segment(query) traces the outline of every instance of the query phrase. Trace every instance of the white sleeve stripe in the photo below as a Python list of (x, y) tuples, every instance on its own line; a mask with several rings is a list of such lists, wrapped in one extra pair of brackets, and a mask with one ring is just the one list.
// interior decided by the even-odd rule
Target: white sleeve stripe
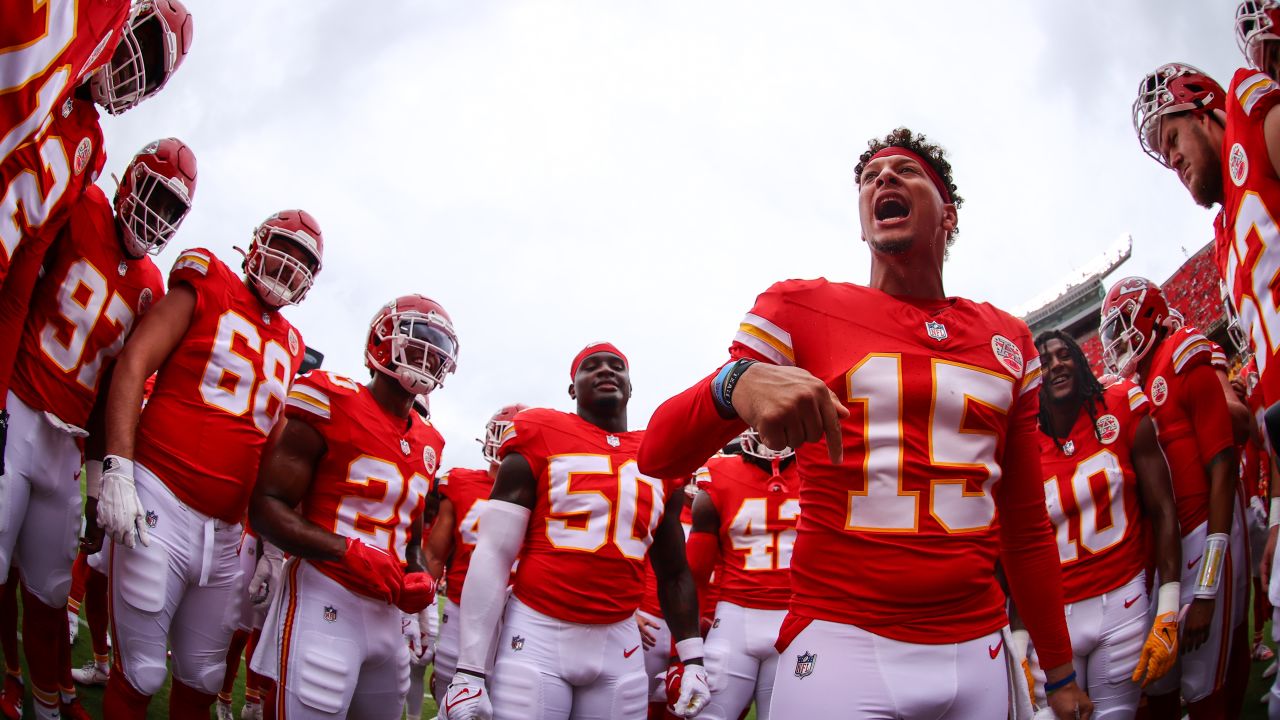
[(771, 345), (749, 334), (739, 331), (735, 336), (735, 341), (740, 343), (754, 350), (775, 364), (782, 366), (794, 366), (795, 363), (780, 352)]
[(331, 404), (329, 396), (324, 392), (312, 386), (299, 383), (293, 385), (290, 389), (290, 393), (297, 393), (305, 395), (319, 403), (327, 406)]
[(752, 313), (747, 313), (744, 317), (743, 322), (747, 324), (752, 325), (768, 333), (789, 348), (793, 348), (792, 338), (790, 334), (765, 318), (759, 316)]
[(330, 419), (331, 415), (329, 410), (318, 406), (309, 401), (290, 394), (285, 403), (291, 407), (306, 411), (324, 419)]

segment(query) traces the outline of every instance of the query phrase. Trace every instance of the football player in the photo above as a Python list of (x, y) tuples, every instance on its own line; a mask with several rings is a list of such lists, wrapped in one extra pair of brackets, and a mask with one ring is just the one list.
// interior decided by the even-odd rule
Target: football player
[(719, 601), (705, 647), (711, 700), (701, 717), (717, 720), (737, 720), (755, 699), (758, 719), (769, 720), (772, 691), (779, 655), (774, 646), (791, 596), (790, 564), (800, 506), (799, 478), (791, 448), (775, 451), (762, 444), (753, 429), (741, 434), (741, 455), (713, 458), (694, 475), (701, 480), (693, 508), (693, 525), (688, 542), (688, 556), (700, 590), (714, 567), (720, 566)]
[(250, 506), (250, 522), (263, 538), (289, 553), (280, 592), (270, 611), (251, 667), (277, 682), (275, 716), (282, 718), (381, 718), (399, 720), (408, 686), (409, 658), (402, 619), (415, 628), (434, 595), (436, 583), (425, 570), (422, 553), (422, 511), (445, 444), (440, 432), (413, 411), (414, 398), (438, 388), (455, 367), (459, 343), (448, 315), (439, 304), (419, 294), (395, 298), (376, 313), (369, 329), (365, 357), (373, 378), (365, 386), (326, 372), (313, 372), (297, 380), (288, 396), (284, 430), (265, 455)]
[[(1068, 334), (1056, 330), (1040, 334), (1035, 340), (1045, 377), (1040, 390), (1041, 461), (1048, 515), (1054, 524), (1063, 571), (1064, 599), (1077, 672), (1095, 706), (1095, 718), (1134, 717), (1140, 697), (1140, 687), (1165, 675), (1177, 660), (1178, 614), (1180, 609), (1181, 547), (1175, 504), (1168, 469), (1150, 416), (1151, 406), (1140, 387), (1128, 380), (1118, 380), (1105, 388), (1095, 377), (1082, 350)], [(1149, 620), (1146, 573), (1149, 544), (1154, 550), (1155, 564), (1162, 582), (1158, 589), (1154, 624)]]
[[(277, 592), (284, 559), (283, 553), (274, 545), (262, 541), (256, 533), (246, 526), (238, 552), (242, 576), (243, 591), (248, 595), (249, 603), (242, 602), (238, 626), (232, 636), (226, 660), (226, 668), (215, 711), (216, 720), (233, 720), (232, 705), (232, 694), (242, 658), (252, 658), (259, 641), (267, 612)], [(251, 668), (246, 668), (245, 701), (241, 713), (241, 720), (262, 720), (265, 712), (263, 706), (265, 679)]]
[[(123, 39), (115, 46), (116, 33), (102, 41), (116, 48), (105, 65), (79, 85), (69, 97), (57, 100), (56, 110), (37, 123), (39, 130), (33, 138), (15, 139), (27, 130), (13, 129), (0, 142), (0, 220), (0, 472), (3, 472), (3, 451), (7, 411), (3, 406), (28, 304), (50, 243), (85, 189), (95, 181), (106, 159), (96, 104), (113, 114), (124, 112), (160, 90), (182, 62), (192, 35), (192, 17), (178, 0), (161, 0), (135, 4), (123, 29)], [(67, 5), (87, 8), (81, 13), (98, 19), (83, 19), (99, 32), (110, 33), (110, 18), (96, 16), (100, 12), (107, 16), (118, 3), (112, 0), (101, 3), (46, 2), (47, 31), (65, 31)], [(52, 88), (33, 82), (19, 91), (0, 95), (0, 115), (38, 88)], [(24, 51), (0, 55), (0, 86), (6, 85), (5, 72), (16, 71), (18, 55), (30, 62), (42, 56), (30, 56)], [(89, 35), (76, 30), (75, 41), (65, 49), (63, 61), (90, 51), (82, 46)], [(28, 49), (44, 47), (52, 35), (45, 35)], [(50, 71), (56, 77), (69, 71), (70, 66), (60, 66)]]
[[(16, 359), (8, 406), (13, 412), (5, 473), (0, 478), (0, 575), (7, 575), (11, 562), (18, 567), (22, 583), (24, 636), (48, 640), (24, 643), (38, 718), (59, 716), (58, 689), (64, 662), (69, 663), (70, 646), (66, 626), (66, 606), (81, 519), (79, 439), (89, 435), (90, 417), (99, 395), (99, 385), (138, 320), (164, 292), (163, 279), (149, 255), (163, 248), (188, 212), (196, 183), (196, 159), (182, 141), (169, 138), (151, 143), (133, 158), (116, 195), (115, 209), (96, 185), (90, 185), (59, 233), (43, 280), (36, 288)], [(102, 542), (96, 524), (99, 466), (90, 463), (84, 514), (95, 544)], [(89, 444), (102, 444), (101, 427)]]
[[(182, 251), (169, 274), (169, 292), (141, 322), (119, 356), (106, 407), (107, 434), (97, 521), (111, 537), (111, 611), (115, 661), (104, 698), (104, 715), (125, 720), (144, 717), (151, 697), (166, 681), (166, 650), (172, 648), (171, 716), (207, 716), (224, 677), (226, 652), (239, 618), (242, 588), (238, 555), (241, 527), (263, 448), (282, 413), (289, 385), (303, 359), (303, 340), (279, 309), (304, 299), (321, 267), (323, 239), (315, 218), (302, 210), (287, 210), (273, 215), (256, 228), (243, 262), (243, 279), (205, 248)], [(146, 378), (158, 371), (155, 388), (144, 409), (141, 402)]]
[(655, 411), (639, 456), (642, 471), (661, 477), (689, 473), (730, 438), (752, 426), (768, 448), (796, 448), (803, 522), (798, 525), (791, 566), (792, 601), (778, 639), (780, 654), (771, 710), (777, 717), (1005, 717), (1012, 702), (1026, 701), (1011, 691), (1013, 663), (1005, 656), (1005, 595), (995, 577), (998, 559), (1047, 670), (1049, 703), (1059, 718), (1089, 717), (1093, 706), (1077, 684), (1062, 604), (1061, 578), (1040, 480), (1036, 393), (1042, 374), (1026, 324), (988, 305), (945, 295), (943, 261), (957, 227), (959, 198), (944, 150), (904, 127), (871, 142), (855, 168), (862, 236), (872, 253), (870, 286), (818, 281), (781, 281), (761, 295), (739, 326), (727, 363)]
[[(425, 550), (427, 569), (435, 577), (443, 577), (446, 599), (439, 636), (436, 646), (432, 694), (439, 706), (456, 670), (459, 650), (459, 607), (472, 553), (475, 548), (479, 526), (479, 519), (487, 504), (500, 463), (498, 451), (502, 435), (510, 426), (516, 414), (528, 407), (522, 404), (503, 406), (487, 421), (482, 446), (482, 455), (489, 465), (485, 471), (462, 468), (453, 468), (441, 475), (437, 482), (437, 490), (441, 496), (439, 510), (430, 532)], [(485, 670), (492, 670), (491, 658)]]
[[(1179, 689), (1193, 718), (1235, 717), (1229, 709), (1239, 700), (1226, 691), (1227, 669), (1242, 649), (1233, 637), (1244, 616), (1248, 570), (1242, 566), (1246, 557), (1241, 524), (1235, 521), (1237, 456), (1227, 404), (1211, 362), (1212, 344), (1189, 325), (1170, 332), (1163, 323), (1170, 311), (1159, 286), (1141, 277), (1128, 277), (1114, 284), (1101, 305), (1101, 336), (1106, 367), (1122, 377), (1137, 377), (1152, 406), (1151, 415), (1157, 426), (1159, 443), (1168, 463), (1176, 504), (1184, 562), (1180, 572), (1180, 606), (1188, 606), (1181, 627), (1181, 655), (1173, 671), (1148, 686), (1148, 707), (1155, 718), (1180, 717)], [(1161, 583), (1171, 580), (1162, 574)]]
[[(644, 434), (627, 430), (627, 407), (631, 394), (629, 366), (621, 352), (609, 343), (591, 343), (571, 361), (569, 395), (576, 401), (576, 413), (531, 408), (517, 414), (501, 440), (499, 473), (485, 510), (462, 597), (460, 650), (456, 673), (444, 696), (443, 709), (447, 720), (538, 718), (545, 720), (576, 718), (644, 718), (648, 686), (634, 614), (643, 593), (646, 556), (657, 574), (661, 602), (681, 659), (687, 663), (680, 689), (669, 696), (676, 715), (689, 718), (702, 710), (708, 695), (698, 626), (696, 593), (687, 565), (679, 516), (683, 500), (682, 482), (662, 481), (639, 472), (634, 456)], [(520, 561), (509, 603), (506, 592), (510, 569), (518, 554)], [(486, 673), (486, 658), (497, 641), (493, 674)]]

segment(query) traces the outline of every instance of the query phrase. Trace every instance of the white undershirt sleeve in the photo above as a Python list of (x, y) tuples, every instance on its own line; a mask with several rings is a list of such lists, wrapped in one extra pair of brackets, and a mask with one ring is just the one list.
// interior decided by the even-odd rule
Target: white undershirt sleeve
[(460, 646), (457, 669), (484, 674), (489, 651), (507, 600), (507, 590), (512, 566), (524, 542), (531, 511), (527, 508), (505, 501), (489, 501), (481, 515), (476, 548), (473, 552), (461, 598), (460, 611)]

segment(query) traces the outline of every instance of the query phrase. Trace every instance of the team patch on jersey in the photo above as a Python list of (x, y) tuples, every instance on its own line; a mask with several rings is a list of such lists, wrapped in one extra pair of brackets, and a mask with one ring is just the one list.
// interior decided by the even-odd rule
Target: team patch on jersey
[(1232, 147), (1229, 154), (1229, 170), (1230, 176), (1234, 184), (1238, 187), (1243, 185), (1248, 173), (1248, 157), (1242, 145), (1237, 142)]
[(933, 321), (926, 321), (925, 325), (926, 331), (929, 337), (935, 340), (940, 341), (947, 339), (948, 335), (945, 326), (941, 323)]
[(428, 474), (434, 474), (437, 468), (438, 459), (435, 449), (429, 445), (424, 447), (423, 452), (423, 459), (424, 465)]
[(1119, 432), (1120, 428), (1118, 419), (1113, 414), (1107, 414), (1098, 418), (1095, 424), (1098, 436), (1100, 440), (1103, 444), (1112, 444), (1119, 436)]
[(994, 355), (999, 362), (1017, 377), (1021, 377), (1024, 369), (1024, 363), (1021, 351), (1014, 342), (999, 334), (992, 336), (991, 344)]
[(88, 136), (81, 140), (76, 149), (73, 164), (74, 175), (78, 175), (82, 174), (89, 162), (93, 149), (93, 145), (92, 141)]
[(794, 672), (795, 677), (802, 679), (811, 675), (815, 669), (816, 661), (816, 654), (807, 652), (797, 656), (796, 666)]
[(153, 294), (150, 288), (144, 288), (139, 295), (137, 311), (137, 315), (142, 315), (150, 308), (153, 302)]
[(1168, 387), (1167, 382), (1163, 376), (1157, 376), (1152, 383), (1150, 397), (1152, 402), (1157, 406), (1162, 406), (1167, 399), (1168, 395)]
[(295, 330), (291, 327), (288, 334), (288, 342), (290, 354), (295, 356), (298, 354), (299, 346), (299, 340)]

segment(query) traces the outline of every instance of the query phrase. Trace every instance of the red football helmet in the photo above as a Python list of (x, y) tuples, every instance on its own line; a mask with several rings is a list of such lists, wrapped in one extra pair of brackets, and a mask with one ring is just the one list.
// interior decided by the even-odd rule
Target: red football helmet
[(182, 141), (175, 138), (166, 138), (149, 143), (131, 160), (117, 189), (114, 206), (125, 249), (132, 256), (139, 258), (146, 254), (159, 254), (171, 239), (189, 211), (196, 187), (197, 167), (195, 155)]
[(1206, 110), (1223, 110), (1225, 93), (1219, 84), (1203, 72), (1189, 65), (1178, 63), (1171, 63), (1162, 66), (1142, 79), (1139, 87), (1138, 96), (1133, 105), (1132, 114), (1134, 127), (1144, 151), (1159, 162), (1167, 166), (1167, 162), (1159, 148), (1160, 119), (1173, 114)]
[(1248, 335), (1245, 331), (1239, 314), (1232, 301), (1229, 290), (1225, 282), (1220, 280), (1219, 283), (1220, 297), (1227, 322), (1227, 333), (1232, 345), (1238, 354), (1247, 358), (1251, 356), (1251, 350)]
[[(304, 210), (286, 210), (274, 214), (255, 229), (249, 250), (245, 255), (244, 270), (263, 302), (276, 307), (298, 303), (306, 296), (322, 266), (323, 236), (316, 220)], [(286, 242), (303, 251), (310, 261), (306, 263), (280, 248)]]
[(425, 394), (443, 385), (444, 377), (455, 370), (458, 351), (458, 342), (449, 316), (439, 304), (421, 295), (407, 295), (398, 298), (379, 309), (371, 322), (366, 351), (366, 366), (396, 379), (404, 390), (415, 395)]
[(1142, 277), (1126, 277), (1112, 286), (1102, 304), (1100, 337), (1103, 347), (1103, 360), (1108, 370), (1123, 377), (1132, 376), (1138, 363), (1155, 345), (1157, 329), (1169, 314), (1169, 308), (1159, 286)]
[(794, 450), (788, 447), (778, 451), (771, 450), (761, 442), (758, 433), (753, 429), (749, 428), (740, 435), (740, 443), (743, 453), (749, 456), (765, 460), (784, 459), (794, 455)]
[[(188, 52), (193, 36), (193, 17), (180, 0), (135, 0), (113, 56), (90, 78), (90, 90), (94, 101), (112, 115), (123, 113), (160, 91), (180, 66)], [(150, 71), (147, 64), (148, 56), (152, 61)]]
[(1280, 5), (1273, 0), (1245, 0), (1237, 7), (1235, 21), (1236, 38), (1239, 49), (1253, 68), (1263, 70), (1265, 42), (1280, 40), (1276, 30), (1280, 23)]
[(502, 435), (511, 425), (516, 414), (522, 410), (527, 409), (526, 405), (517, 403), (503, 407), (492, 416), (486, 425), (484, 439), (480, 440), (482, 447), (482, 455), (488, 463), (499, 463), (498, 450), (501, 441)]

